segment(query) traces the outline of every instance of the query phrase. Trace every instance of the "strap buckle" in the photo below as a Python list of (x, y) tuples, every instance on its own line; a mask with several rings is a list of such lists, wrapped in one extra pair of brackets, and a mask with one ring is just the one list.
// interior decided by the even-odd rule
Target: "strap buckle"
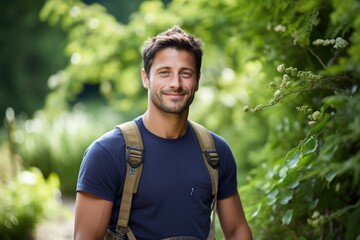
[(202, 153), (204, 153), (206, 157), (208, 162), (213, 169), (215, 169), (219, 167), (219, 158), (217, 152), (217, 150), (215, 149), (208, 149), (210, 150), (206, 150)]
[(143, 155), (144, 149), (143, 149), (136, 147), (132, 146), (128, 146), (127, 149), (126, 156), (126, 160), (128, 164), (129, 164), (131, 168), (136, 168), (140, 166), (144, 161), (143, 160)]

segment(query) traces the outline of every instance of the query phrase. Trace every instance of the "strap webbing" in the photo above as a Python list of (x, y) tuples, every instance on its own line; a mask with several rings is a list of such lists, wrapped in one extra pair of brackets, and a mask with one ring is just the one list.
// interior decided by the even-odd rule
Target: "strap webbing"
[(203, 159), (211, 177), (212, 187), (212, 194), (214, 197), (217, 193), (218, 187), (218, 174), (217, 169), (219, 160), (213, 139), (209, 132), (206, 128), (201, 125), (194, 122), (190, 122), (196, 135), (202, 152), (203, 158)]
[(133, 195), (137, 192), (137, 190), (143, 166), (143, 149), (144, 149), (140, 132), (135, 122), (133, 120), (128, 122), (124, 123), (117, 126), (121, 131), (123, 135), (125, 141), (126, 147), (126, 158), (127, 164), (125, 181), (122, 198), (120, 206), (118, 222), (117, 226), (117, 230), (118, 234), (123, 234), (127, 235), (130, 240), (135, 239), (134, 235), (132, 233), (128, 227), (128, 225), (130, 214)]
[(204, 161), (210, 175), (212, 184), (212, 194), (213, 198), (211, 207), (212, 211), (212, 218), (209, 235), (207, 239), (211, 240), (215, 239), (215, 229), (216, 207), (217, 203), (218, 181), (218, 173), (217, 169), (219, 165), (219, 158), (215, 146), (213, 139), (208, 129), (207, 129), (201, 125), (191, 121), (191, 124), (195, 133), (202, 152), (203, 158)]

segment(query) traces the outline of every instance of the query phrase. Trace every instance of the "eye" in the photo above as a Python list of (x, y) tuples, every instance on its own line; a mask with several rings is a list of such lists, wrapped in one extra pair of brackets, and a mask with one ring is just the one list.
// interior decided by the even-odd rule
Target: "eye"
[(190, 71), (182, 71), (181, 73), (180, 71), (180, 76), (186, 78), (191, 78), (192, 76), (192, 72)]
[(162, 76), (169, 76), (170, 75), (170, 71), (168, 70), (161, 70), (160, 72), (159, 70), (159, 75)]

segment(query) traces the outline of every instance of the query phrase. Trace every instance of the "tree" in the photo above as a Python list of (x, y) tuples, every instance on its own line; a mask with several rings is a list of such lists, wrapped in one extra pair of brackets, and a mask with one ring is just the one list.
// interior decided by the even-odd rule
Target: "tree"
[[(139, 69), (141, 65), (139, 47), (146, 38), (177, 24), (201, 37), (206, 44), (202, 82), (202, 87), (193, 106), (192, 117), (227, 137), (238, 159), (240, 183), (248, 183), (240, 188), (248, 217), (256, 239), (277, 239), (280, 233), (284, 239), (327, 239), (335, 236), (339, 239), (355, 239), (360, 233), (358, 229), (360, 210), (359, 164), (360, 108), (358, 91), (360, 67), (360, 3), (355, 0), (312, 0), (253, 1), (235, 0), (195, 1), (175, 0), (166, 6), (159, 1), (144, 2), (127, 24), (120, 24), (98, 4), (87, 6), (80, 2), (49, 0), (42, 10), (41, 17), (52, 25), (58, 24), (69, 34), (66, 52), (72, 62), (52, 78), (52, 91), (48, 97), (45, 110), (50, 113), (59, 104), (65, 108), (70, 100), (80, 93), (85, 82), (99, 84), (103, 95), (122, 111), (136, 115), (144, 110), (146, 97), (139, 78)], [(244, 169), (253, 166), (251, 173), (246, 176)], [(243, 109), (254, 114), (244, 116)]]
[(62, 53), (65, 39), (65, 34), (58, 29), (50, 27), (39, 20), (38, 14), (45, 1), (41, 0), (33, 1), (11, 1), (5, 0), (0, 3), (2, 9), (6, 9), (1, 16), (0, 27), (0, 38), (1, 46), (0, 51), (1, 55), (0, 64), (0, 113), (4, 116), (6, 107), (12, 107), (17, 112), (24, 113), (31, 117), (34, 111), (43, 107), (44, 103), (43, 100), (48, 92), (47, 83), (48, 77), (52, 74), (65, 66), (66, 61)]

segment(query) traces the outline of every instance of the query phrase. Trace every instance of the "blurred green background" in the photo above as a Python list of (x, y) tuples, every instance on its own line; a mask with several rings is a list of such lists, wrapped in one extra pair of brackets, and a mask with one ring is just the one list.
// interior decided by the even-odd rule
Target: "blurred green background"
[[(224, 137), (230, 145), (237, 160), (239, 189), (247, 218), (253, 231), (254, 239), (301, 239), (360, 239), (360, 203), (360, 113), (359, 93), (360, 53), (360, 4), (358, 0), (267, 0), (261, 1), (227, 0), (118, 1), (36, 0), (13, 1), (5, 0), (0, 3), (2, 11), (0, 26), (0, 111), (4, 120), (0, 132), (0, 239), (27, 239), (42, 219), (51, 218), (61, 197), (74, 197), (78, 170), (85, 149), (92, 141), (121, 122), (132, 119), (145, 111), (147, 97), (140, 78), (142, 44), (148, 38), (174, 25), (178, 25), (203, 39), (205, 51), (200, 89), (191, 108), (190, 117)], [(217, 239), (223, 239), (219, 230)]]

